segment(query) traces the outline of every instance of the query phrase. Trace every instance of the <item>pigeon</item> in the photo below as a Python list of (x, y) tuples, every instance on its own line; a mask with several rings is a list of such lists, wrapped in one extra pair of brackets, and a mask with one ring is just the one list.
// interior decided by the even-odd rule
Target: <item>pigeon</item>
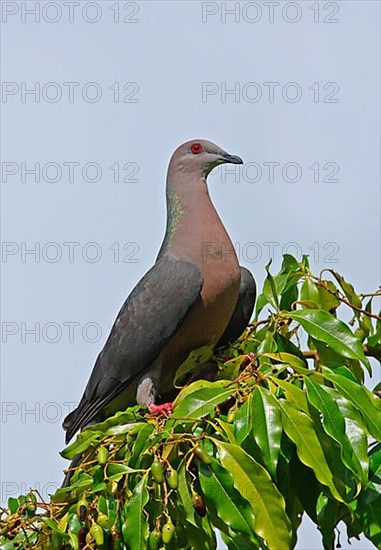
[(242, 159), (226, 152), (212, 142), (202, 139), (195, 139), (182, 144), (173, 153), (168, 167), (166, 191), (167, 217), (165, 236), (154, 265), (137, 284), (120, 309), (104, 347), (98, 356), (78, 407), (67, 416), (63, 423), (67, 443), (80, 430), (134, 404), (146, 405), (152, 414), (171, 411), (171, 405), (156, 404), (161, 396), (171, 392), (176, 372), (191, 353), (206, 346), (212, 349), (241, 335), (252, 312), (252, 306), (245, 306), (255, 295), (255, 284), (250, 273), (239, 265), (233, 244), (210, 198), (206, 177), (215, 167), (223, 163), (242, 164)]

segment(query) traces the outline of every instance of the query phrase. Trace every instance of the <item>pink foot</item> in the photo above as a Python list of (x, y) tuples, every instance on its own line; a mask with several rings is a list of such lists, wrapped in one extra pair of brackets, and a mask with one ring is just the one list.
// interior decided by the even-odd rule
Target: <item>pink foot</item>
[(151, 415), (158, 416), (163, 414), (167, 415), (171, 414), (171, 413), (173, 409), (173, 403), (171, 402), (165, 403), (160, 405), (156, 405), (152, 402), (148, 403), (148, 409)]

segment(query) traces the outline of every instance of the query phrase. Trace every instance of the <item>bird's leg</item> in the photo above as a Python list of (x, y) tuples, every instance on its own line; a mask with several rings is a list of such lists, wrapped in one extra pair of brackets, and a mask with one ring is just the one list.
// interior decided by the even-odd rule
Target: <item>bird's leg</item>
[(156, 416), (162, 415), (163, 414), (168, 415), (172, 413), (173, 407), (173, 403), (171, 402), (164, 403), (159, 405), (155, 405), (152, 401), (148, 403), (148, 409), (150, 414)]
[(167, 415), (167, 416), (172, 412), (173, 406), (172, 402), (163, 403), (159, 405), (155, 405), (154, 401), (157, 394), (156, 385), (157, 387), (157, 381), (160, 375), (160, 370), (161, 366), (159, 362), (153, 364), (148, 372), (145, 372), (138, 385), (137, 392), (137, 403), (142, 405), (145, 404), (148, 406), (149, 413), (154, 416)]

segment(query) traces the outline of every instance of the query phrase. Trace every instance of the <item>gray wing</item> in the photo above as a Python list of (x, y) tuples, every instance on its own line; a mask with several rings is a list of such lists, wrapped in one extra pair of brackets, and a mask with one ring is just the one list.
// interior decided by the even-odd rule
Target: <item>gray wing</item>
[(162, 256), (139, 282), (121, 308), (104, 347), (98, 357), (83, 395), (77, 408), (65, 418), (63, 425), (66, 432), (66, 443), (70, 440), (76, 431), (84, 427), (101, 413), (105, 406), (109, 403), (152, 363), (182, 324), (188, 312), (199, 296), (203, 282), (202, 276), (196, 265), (178, 260), (172, 257)]
[(234, 311), (228, 325), (220, 339), (216, 347), (224, 346), (236, 340), (243, 332), (249, 323), (252, 315), (256, 298), (256, 286), (254, 278), (250, 271), (240, 265), (241, 275), (241, 279), (239, 295)]

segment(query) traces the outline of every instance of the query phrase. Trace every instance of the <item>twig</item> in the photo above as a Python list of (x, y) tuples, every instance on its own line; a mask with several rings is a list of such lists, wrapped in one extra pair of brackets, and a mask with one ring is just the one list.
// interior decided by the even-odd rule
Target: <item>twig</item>
[(263, 324), (265, 324), (269, 322), (271, 318), (272, 317), (268, 317), (267, 319), (259, 321), (252, 323), (249, 324), (248, 327), (250, 330), (250, 332), (254, 331), (257, 327)]
[[(354, 305), (341, 295), (340, 291), (335, 292), (331, 290), (325, 282), (316, 276), (310, 275), (317, 283), (319, 285), (323, 288), (329, 293), (337, 298), (341, 302), (345, 304), (351, 308), (369, 317), (379, 320), (381, 320), (380, 316), (367, 311)], [(321, 272), (320, 277), (324, 271), (331, 271), (326, 269)]]
[(304, 351), (302, 352), (303, 356), (307, 359), (314, 359), (317, 363), (320, 359), (318, 352), (315, 350), (307, 350), (309, 351)]

